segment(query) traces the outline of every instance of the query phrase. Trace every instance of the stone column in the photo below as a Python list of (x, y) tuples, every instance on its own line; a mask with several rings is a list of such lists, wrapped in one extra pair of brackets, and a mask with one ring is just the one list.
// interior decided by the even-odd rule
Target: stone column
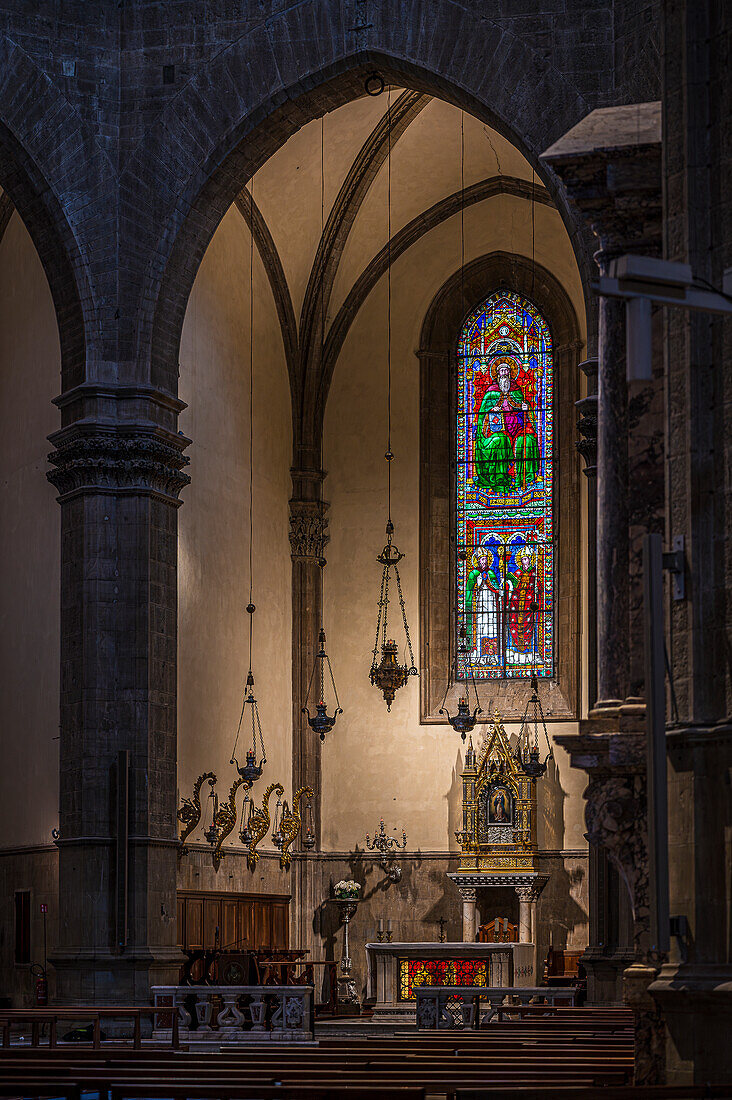
[(519, 942), (533, 944), (532, 960), (534, 983), (538, 985), (538, 963), (537, 902), (547, 880), (545, 876), (541, 881), (534, 885), (515, 888), (519, 901)]
[(476, 912), (476, 890), (473, 888), (460, 886), (459, 889), (462, 900), (462, 926), (463, 942), (470, 943), (475, 942), (477, 929)]
[[(59, 942), (51, 961), (57, 972), (57, 999), (67, 1003), (148, 1003), (150, 985), (175, 982), (182, 957), (176, 945), (176, 849), (177, 507), (179, 490), (189, 482), (182, 452), (190, 441), (175, 431), (181, 403), (167, 396), (84, 386), (58, 400), (66, 426), (53, 435), (50, 479), (58, 489), (61, 508), (61, 686), (60, 735)], [(137, 416), (119, 420), (131, 405)]]
[(587, 379), (587, 395), (575, 403), (579, 416), (576, 426), (581, 438), (574, 444), (584, 461), (584, 473), (587, 480), (587, 537), (586, 548), (588, 577), (587, 606), (588, 638), (587, 642), (588, 698), (590, 708), (598, 699), (597, 690), (597, 456), (598, 400), (597, 390), (598, 358), (590, 358), (578, 364)]
[[(322, 501), (323, 472), (319, 469), (301, 468), (292, 470), (293, 497), (290, 501), (290, 536), (292, 567), (292, 670), (293, 792), (303, 785), (310, 785), (315, 793), (312, 802), (314, 831), (316, 838), (315, 853), (321, 848), (321, 745), (318, 735), (311, 730), (302, 711), (317, 651), (322, 614), (321, 603), (321, 570), (327, 541), (327, 503)], [(312, 915), (322, 901), (315, 871), (320, 865), (309, 859), (308, 853), (301, 853), (293, 866), (293, 944), (313, 950), (314, 938)]]
[(531, 943), (531, 934), (532, 918), (530, 906), (530, 902), (531, 890), (527, 888), (516, 888), (516, 893), (519, 900), (519, 943)]
[[(628, 419), (625, 356), (625, 306), (621, 300), (601, 297), (599, 301), (597, 433), (597, 700), (592, 700), (593, 712), (616, 711), (625, 700), (628, 686), (629, 559), (628, 506)], [(601, 275), (608, 274), (609, 263), (620, 253), (605, 247), (596, 256)]]

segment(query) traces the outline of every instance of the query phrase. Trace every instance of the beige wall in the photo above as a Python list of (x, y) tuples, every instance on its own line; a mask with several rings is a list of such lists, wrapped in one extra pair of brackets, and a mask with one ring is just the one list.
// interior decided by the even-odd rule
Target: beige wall
[(14, 213), (0, 244), (0, 509), (0, 688), (3, 754), (0, 772), (0, 846), (49, 844), (58, 819), (59, 647), (60, 512), (54, 489), (45, 478), (48, 435), (60, 426), (58, 414), (51, 402), (60, 390), (60, 350), (53, 301), (39, 257), (21, 220)]
[[(242, 217), (234, 207), (227, 213), (202, 261), (188, 305), (182, 336), (180, 394), (189, 406), (180, 419), (180, 429), (194, 440), (189, 448), (191, 485), (183, 493), (184, 503), (179, 514), (178, 780), (180, 795), (190, 795), (195, 776), (210, 769), (218, 773), (220, 797), (225, 797), (236, 774), (229, 762), (241, 708), (248, 663), (249, 442), (249, 235)], [(254, 645), (254, 674), (268, 760), (267, 777), (282, 780), (288, 793), (291, 788), (291, 576), (288, 530), (289, 468), (292, 449), (289, 388), (280, 332), (266, 275), (255, 253), (254, 282), (255, 429), (254, 440)], [(250, 744), (251, 731), (242, 732), (246, 744)]]
[[(457, 850), (453, 833), (459, 812), (462, 741), (445, 726), (420, 725), (418, 687), (416, 679), (398, 693), (390, 714), (368, 679), (381, 569), (375, 559), (384, 541), (386, 421), (385, 282), (383, 278), (364, 304), (346, 340), (335, 373), (327, 407), (325, 439), (326, 497), (331, 501), (329, 560), (326, 581), (326, 625), (344, 713), (323, 751), (323, 844), (327, 850), (349, 850), (376, 828), (383, 813), (388, 828), (407, 829), (410, 850)], [(415, 654), (418, 650), (419, 414), (419, 371), (415, 352), (424, 315), (435, 293), (456, 268), (454, 246), (460, 218), (453, 218), (421, 239), (393, 266), (392, 293), (393, 510), (398, 547), (406, 554), (401, 573)], [(557, 770), (542, 786), (539, 828), (539, 846), (550, 850), (585, 848), (581, 793), (586, 780), (569, 768), (566, 754), (556, 749)], [(499, 248), (531, 256), (530, 204), (512, 197), (501, 195), (465, 212), (466, 260)], [(536, 259), (555, 273), (570, 294), (580, 319), (583, 315), (581, 289), (572, 253), (558, 213), (543, 206), (536, 208)]]

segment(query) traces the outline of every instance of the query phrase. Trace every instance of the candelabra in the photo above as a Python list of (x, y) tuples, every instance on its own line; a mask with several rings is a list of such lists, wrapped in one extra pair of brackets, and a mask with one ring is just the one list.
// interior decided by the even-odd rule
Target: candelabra
[(380, 852), (378, 862), (391, 882), (396, 883), (400, 881), (402, 873), (401, 867), (395, 863), (395, 851), (406, 848), (407, 840), (407, 833), (402, 829), (402, 839), (401, 843), (396, 837), (387, 836), (383, 818), (381, 818), (379, 831), (372, 840), (367, 832), (366, 837), (366, 843), (368, 850)]

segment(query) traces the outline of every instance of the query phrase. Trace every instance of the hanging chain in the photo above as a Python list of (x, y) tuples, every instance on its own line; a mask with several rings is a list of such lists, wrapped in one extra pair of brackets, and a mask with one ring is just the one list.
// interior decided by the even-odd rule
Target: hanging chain
[(250, 198), (252, 214), (252, 228), (250, 234), (250, 293), (249, 374), (249, 485), (249, 602), (247, 608), (249, 616), (249, 678), (252, 678), (253, 618), (255, 607), (253, 603), (253, 436), (254, 422), (253, 409), (254, 405), (253, 384), (254, 311), (253, 288), (253, 261), (254, 243), (253, 220), (254, 202), (254, 176), (250, 184)]
[(409, 629), (407, 619), (398, 566), (394, 565), (399, 600), (410, 661), (409, 675), (416, 674), (417, 670), (415, 665), (413, 652)]

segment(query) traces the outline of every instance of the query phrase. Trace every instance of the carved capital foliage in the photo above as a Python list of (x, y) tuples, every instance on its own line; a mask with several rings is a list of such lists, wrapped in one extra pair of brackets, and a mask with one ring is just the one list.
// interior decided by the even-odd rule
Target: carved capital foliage
[(585, 462), (585, 473), (590, 476), (596, 473), (597, 457), (597, 436), (598, 430), (597, 395), (589, 395), (574, 404), (580, 414), (576, 426), (581, 438), (575, 442), (575, 446)]
[(304, 561), (317, 564), (324, 558), (325, 547), (330, 538), (327, 532), (328, 522), (326, 512), (329, 505), (325, 502), (314, 500), (290, 500), (290, 530), (289, 535), (292, 561)]
[(476, 902), (477, 895), (476, 889), (464, 886), (460, 886), (459, 889), (460, 895), (463, 902), (473, 903)]
[(107, 428), (96, 425), (90, 430), (63, 430), (50, 437), (56, 448), (47, 458), (54, 468), (47, 473), (48, 480), (58, 489), (61, 502), (81, 494), (96, 493), (150, 494), (178, 505), (180, 491), (190, 483), (190, 478), (183, 470), (190, 460), (181, 452), (191, 442), (184, 436), (138, 426)]
[(515, 891), (519, 901), (522, 902), (534, 902), (538, 901), (541, 891), (533, 887), (516, 887)]

